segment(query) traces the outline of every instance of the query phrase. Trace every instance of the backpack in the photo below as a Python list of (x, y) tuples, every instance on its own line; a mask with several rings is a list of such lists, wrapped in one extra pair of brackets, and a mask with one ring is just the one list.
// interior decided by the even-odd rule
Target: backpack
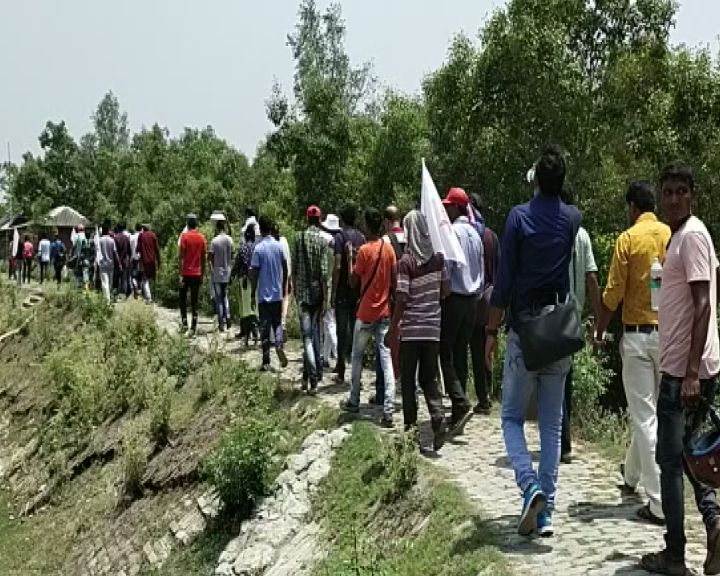
[(394, 232), (389, 232), (388, 235), (390, 242), (395, 253), (397, 262), (399, 262), (403, 255), (404, 255), (405, 249), (406, 244), (400, 243), (396, 236)]
[(59, 259), (63, 262), (65, 261), (66, 255), (66, 248), (64, 242), (59, 242), (59, 244), (57, 248), (57, 255)]
[(343, 229), (338, 234), (341, 240), (343, 249), (342, 253), (340, 273), (341, 280), (344, 276), (344, 286), (342, 292), (344, 295), (344, 300), (350, 303), (354, 303), (358, 301), (361, 292), (357, 286), (353, 288), (350, 283), (353, 267), (358, 255), (359, 247), (354, 246), (352, 240), (346, 237)]

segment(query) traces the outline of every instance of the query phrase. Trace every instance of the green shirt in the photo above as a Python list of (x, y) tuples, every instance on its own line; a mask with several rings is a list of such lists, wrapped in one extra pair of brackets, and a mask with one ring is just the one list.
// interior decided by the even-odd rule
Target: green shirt
[(327, 252), (327, 242), (321, 235), (317, 227), (313, 226), (296, 235), (292, 259), (294, 268), (295, 282), (294, 288), (296, 301), (300, 304), (317, 305), (322, 302), (322, 284), (328, 280), (329, 270)]

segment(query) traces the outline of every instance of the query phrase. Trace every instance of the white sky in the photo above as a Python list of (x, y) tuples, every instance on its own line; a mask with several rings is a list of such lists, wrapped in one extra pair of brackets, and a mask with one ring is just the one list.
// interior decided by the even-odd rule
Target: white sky
[[(295, 24), (298, 2), (292, 0), (125, 0), (118, 2), (97, 0), (0, 0), (0, 159), (7, 159), (7, 143), (16, 162), (25, 149), (38, 150), (37, 137), (48, 119), (65, 120), (76, 139), (90, 129), (90, 115), (106, 91), (112, 89), (128, 113), (132, 130), (157, 122), (177, 134), (184, 126), (201, 127), (212, 125), (220, 136), (252, 157), (258, 143), (270, 128), (263, 108), (275, 77), (289, 90), (294, 66), (285, 39)], [(411, 93), (419, 91), (421, 78), (443, 63), (451, 37), (461, 30), (474, 37), (499, 0), (345, 0), (341, 2), (348, 29), (347, 47), (353, 62), (371, 61), (380, 84)], [(691, 45), (710, 45), (717, 52), (720, 3), (715, 0), (682, 0), (673, 42)]]

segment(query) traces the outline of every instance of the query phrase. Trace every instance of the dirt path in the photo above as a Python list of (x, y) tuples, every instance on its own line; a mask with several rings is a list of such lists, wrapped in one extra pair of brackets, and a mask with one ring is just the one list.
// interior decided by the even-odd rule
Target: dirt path
[[(647, 573), (636, 566), (641, 555), (663, 547), (663, 529), (637, 522), (634, 518), (635, 511), (643, 503), (640, 497), (622, 498), (617, 486), (620, 480), (617, 463), (611, 463), (581, 445), (576, 446), (574, 463), (560, 467), (558, 495), (554, 519), (556, 534), (552, 539), (527, 539), (516, 534), (516, 527), (521, 501), (505, 451), (499, 416), (495, 414), (489, 416), (477, 416), (468, 423), (464, 436), (445, 446), (439, 456), (428, 458), (432, 463), (442, 469), (450, 479), (462, 487), (499, 534), (500, 548), (507, 556), (518, 574), (541, 572), (569, 576), (578, 575), (642, 575)], [(197, 341), (200, 346), (209, 348), (215, 342), (228, 353), (240, 354), (253, 366), (260, 364), (258, 349), (246, 351), (231, 337), (218, 338), (212, 320), (201, 319)], [(705, 556), (704, 531), (696, 513), (688, 511), (688, 564), (700, 569)], [(348, 392), (348, 385), (329, 384), (328, 377), (319, 388), (318, 399), (336, 405)], [(299, 344), (291, 342), (287, 352), (291, 364), (283, 373), (283, 377), (300, 384)], [(178, 313), (158, 307), (159, 321), (166, 329), (178, 331)], [(533, 423), (528, 423), (527, 430), (530, 449), (537, 452), (539, 445), (537, 430)], [(424, 412), (421, 433), (423, 443), (429, 444), (431, 435), (427, 416)], [(363, 376), (363, 407), (371, 388), (372, 375), (366, 372)], [(378, 415), (370, 408), (363, 408), (359, 417), (372, 418)], [(396, 417), (396, 428), (402, 429), (402, 416), (400, 412)]]

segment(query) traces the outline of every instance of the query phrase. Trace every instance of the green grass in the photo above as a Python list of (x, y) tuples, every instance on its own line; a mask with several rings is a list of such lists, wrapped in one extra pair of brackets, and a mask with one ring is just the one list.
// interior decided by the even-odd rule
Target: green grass
[(375, 428), (366, 423), (356, 423), (351, 436), (336, 454), (331, 472), (322, 484), (315, 501), (315, 517), (324, 525), (331, 547), (328, 557), (315, 568), (314, 576), (434, 576), (475, 576), (482, 572), (499, 575), (511, 573), (496, 545), (496, 533), (486, 524), (460, 489), (442, 478), (428, 465), (421, 464), (419, 485), (391, 503), (382, 503), (387, 490), (387, 480), (382, 458), (386, 451), (383, 439)]

